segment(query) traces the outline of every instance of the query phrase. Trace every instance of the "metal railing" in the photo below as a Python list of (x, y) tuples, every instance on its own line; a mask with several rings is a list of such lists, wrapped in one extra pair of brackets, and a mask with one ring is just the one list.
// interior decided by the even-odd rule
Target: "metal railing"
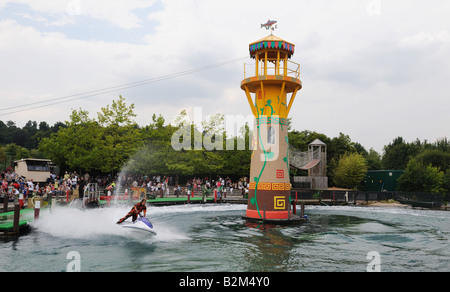
[(383, 201), (394, 200), (402, 203), (403, 204), (411, 204), (412, 206), (425, 207), (438, 207), (449, 202), (450, 202), (450, 193), (440, 194), (435, 194), (415, 192), (402, 192), (398, 191), (390, 192), (360, 191), (329, 190), (324, 190), (320, 191), (314, 190), (295, 189), (305, 187), (304, 185), (294, 182), (293, 184), (294, 190), (291, 191), (291, 196), (300, 200), (309, 200), (316, 199), (340, 202), (352, 202)]
[(86, 206), (87, 203), (92, 202), (98, 201), (100, 198), (100, 191), (99, 187), (97, 183), (90, 183), (86, 185), (84, 189), (83, 202), (83, 207)]
[[(275, 66), (271, 66), (267, 65), (267, 70), (263, 62), (259, 62), (262, 64), (258, 68), (258, 76), (262, 76), (275, 75), (292, 77), (298, 79), (300, 78), (300, 64), (296, 63), (292, 61), (288, 60), (286, 67), (281, 65), (281, 62), (279, 67)], [(252, 73), (255, 72), (255, 64), (248, 64), (244, 63), (244, 79), (251, 77), (257, 76)], [(252, 68), (248, 71), (253, 72), (248, 74), (247, 70), (247, 66)]]

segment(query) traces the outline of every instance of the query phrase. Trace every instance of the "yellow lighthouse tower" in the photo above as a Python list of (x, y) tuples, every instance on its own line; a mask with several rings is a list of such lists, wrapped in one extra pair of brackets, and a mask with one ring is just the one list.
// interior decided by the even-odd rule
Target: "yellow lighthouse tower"
[(251, 160), (249, 194), (247, 210), (244, 218), (259, 221), (280, 223), (296, 221), (302, 219), (293, 215), (290, 209), (290, 199), (291, 187), (289, 175), (290, 171), (289, 162), (289, 149), (287, 119), (297, 92), (303, 87), (300, 78), (300, 65), (289, 60), (295, 52), (295, 45), (272, 35), (249, 44), (250, 57), (256, 60), (254, 67), (249, 70), (248, 66), (244, 70), (244, 79), (241, 83), (241, 87), (245, 92), (256, 122), (253, 131), (253, 151)]

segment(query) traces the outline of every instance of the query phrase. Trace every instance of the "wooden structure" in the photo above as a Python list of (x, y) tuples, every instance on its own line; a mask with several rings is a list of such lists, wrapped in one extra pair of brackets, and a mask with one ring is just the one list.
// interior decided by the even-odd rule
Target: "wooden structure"
[(328, 189), (328, 178), (326, 173), (327, 165), (327, 149), (326, 144), (317, 139), (308, 145), (308, 152), (301, 152), (295, 149), (291, 145), (291, 153), (293, 154), (291, 158), (291, 167), (309, 171), (308, 172), (308, 176), (294, 176), (294, 184), (298, 184), (304, 186), (301, 188), (305, 188), (316, 190), (324, 190)]

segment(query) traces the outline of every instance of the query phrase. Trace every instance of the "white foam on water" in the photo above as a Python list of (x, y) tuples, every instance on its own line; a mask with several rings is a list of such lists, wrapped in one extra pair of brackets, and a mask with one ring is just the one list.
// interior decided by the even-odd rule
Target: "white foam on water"
[(43, 232), (55, 237), (73, 239), (94, 239), (106, 236), (121, 236), (138, 240), (144, 240), (148, 242), (162, 241), (167, 242), (182, 240), (188, 240), (189, 237), (175, 226), (171, 225), (163, 220), (157, 220), (167, 215), (185, 214), (203, 212), (220, 212), (238, 210), (245, 210), (246, 206), (239, 204), (227, 204), (217, 205), (208, 204), (204, 205), (183, 205), (159, 207), (148, 207), (147, 216), (152, 222), (158, 235), (152, 236), (152, 235), (123, 228), (119, 225), (115, 223), (131, 210), (131, 206), (119, 206), (106, 208), (90, 209), (81, 209), (69, 207), (59, 207), (55, 208), (51, 211), (47, 210), (43, 210), (39, 219), (31, 224), (40, 232)]
[(156, 236), (153, 236), (149, 233), (137, 232), (133, 230), (126, 229), (115, 223), (130, 211), (131, 207), (111, 208), (105, 208), (85, 210), (67, 207), (56, 208), (52, 211), (46, 211), (42, 213), (39, 219), (32, 224), (38, 231), (43, 232), (55, 237), (73, 239), (94, 239), (106, 236), (120, 236), (138, 240), (147, 239), (150, 237), (154, 237), (154, 240), (166, 241), (186, 239), (187, 237), (177, 230), (172, 227), (169, 227), (153, 222), (158, 233)]
[(121, 235), (122, 231), (120, 226), (116, 224), (117, 220), (129, 211), (114, 209), (103, 209), (85, 210), (67, 207), (59, 207), (49, 211), (47, 210), (41, 214), (40, 219), (33, 223), (33, 225), (37, 230), (46, 233), (56, 237), (73, 238), (83, 238), (83, 239), (96, 237), (104, 235)]

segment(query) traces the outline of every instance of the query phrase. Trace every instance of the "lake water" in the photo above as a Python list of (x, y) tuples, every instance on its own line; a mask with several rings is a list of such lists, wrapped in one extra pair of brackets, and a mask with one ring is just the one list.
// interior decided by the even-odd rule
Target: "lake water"
[[(345, 206), (341, 207), (307, 206), (306, 213), (310, 219), (306, 224), (294, 226), (266, 226), (246, 223), (241, 217), (245, 212), (246, 206), (233, 204), (209, 204), (205, 205), (185, 205), (165, 207), (150, 207), (147, 214), (159, 233), (152, 238), (122, 228), (114, 223), (129, 211), (129, 206), (82, 210), (62, 206), (52, 211), (41, 211), (41, 219), (33, 223), (33, 229), (27, 234), (15, 240), (0, 238), (0, 271), (66, 271), (79, 255), (79, 270), (85, 271), (232, 272), (269, 272), (274, 271), (287, 272), (310, 271), (364, 271), (375, 263), (383, 271), (450, 271), (450, 212), (391, 207), (363, 207)], [(371, 251), (380, 256), (375, 259), (367, 256)]]

